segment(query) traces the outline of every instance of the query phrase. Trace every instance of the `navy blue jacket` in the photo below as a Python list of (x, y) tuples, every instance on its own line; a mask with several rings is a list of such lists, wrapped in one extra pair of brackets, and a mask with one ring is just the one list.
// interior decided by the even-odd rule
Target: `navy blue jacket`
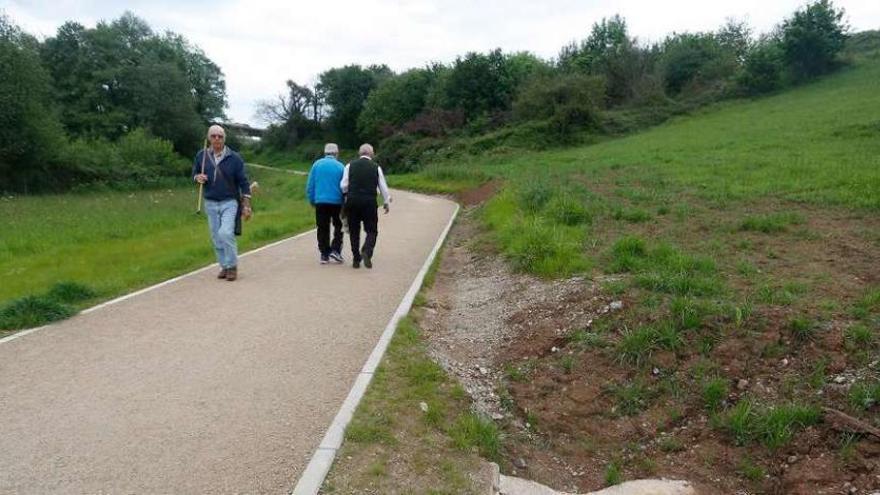
[[(204, 173), (208, 176), (208, 180), (205, 184), (203, 195), (205, 199), (220, 201), (231, 199), (237, 199), (239, 195), (250, 195), (250, 186), (246, 174), (243, 160), (239, 154), (228, 148), (227, 153), (220, 161), (219, 167), (226, 179), (219, 173), (215, 173), (215, 168), (213, 151), (208, 151), (208, 155), (205, 160), (205, 166)], [(204, 148), (196, 155), (193, 166), (192, 173), (193, 178), (201, 172), (202, 156), (205, 152)]]

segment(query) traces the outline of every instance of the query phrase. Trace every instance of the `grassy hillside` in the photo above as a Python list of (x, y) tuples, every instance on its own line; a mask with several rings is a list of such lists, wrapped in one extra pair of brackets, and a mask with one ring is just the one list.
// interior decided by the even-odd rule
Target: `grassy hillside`
[[(454, 163), (431, 163), (422, 174), (395, 178), (397, 184), (441, 191), (460, 190), (492, 177), (503, 180), (502, 190), (482, 208), (481, 219), (491, 245), (517, 270), (552, 278), (584, 273), (600, 285), (604, 300), (622, 300), (624, 310), (599, 317), (591, 327), (571, 330), (561, 345), (555, 328), (536, 329), (530, 340), (510, 347), (497, 365), (517, 372), (499, 386), (499, 396), (510, 396), (512, 412), (540, 426), (536, 443), (516, 439), (506, 450), (521, 456), (550, 451), (573, 465), (605, 459), (616, 480), (653, 475), (685, 476), (727, 493), (746, 486), (759, 493), (814, 493), (839, 486), (847, 479), (859, 488), (871, 486), (880, 470), (871, 442), (857, 432), (840, 433), (823, 414), (823, 407), (843, 411), (876, 427), (880, 426), (880, 179), (880, 58), (874, 56), (820, 81), (769, 97), (724, 102), (636, 135), (572, 149), (530, 153), (498, 151)], [(580, 392), (577, 403), (569, 399), (571, 392), (597, 380), (601, 383)], [(577, 439), (584, 431), (597, 432), (591, 438)], [(602, 480), (578, 480), (590, 487)], [(551, 346), (561, 347), (558, 354), (546, 353)], [(625, 434), (632, 423), (643, 427)]]

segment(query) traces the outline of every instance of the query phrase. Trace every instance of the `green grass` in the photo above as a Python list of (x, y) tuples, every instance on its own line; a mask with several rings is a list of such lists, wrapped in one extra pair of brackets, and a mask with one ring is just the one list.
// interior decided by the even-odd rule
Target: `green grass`
[(743, 399), (727, 412), (722, 421), (722, 427), (733, 436), (738, 445), (742, 445), (752, 442), (757, 442), (772, 450), (777, 449), (789, 443), (795, 432), (799, 429), (818, 423), (821, 416), (820, 410), (814, 406), (795, 404), (785, 404), (772, 407), (762, 407), (748, 399)]
[(418, 173), (388, 175), (387, 180), (390, 187), (430, 193), (449, 194), (454, 194), (478, 187), (489, 179), (489, 175), (473, 168), (457, 167), (428, 167)]
[(702, 391), (702, 397), (703, 403), (707, 410), (714, 412), (720, 409), (724, 400), (727, 398), (729, 391), (728, 381), (720, 377), (715, 377), (703, 384)]
[(586, 238), (586, 232), (581, 227), (561, 224), (539, 213), (530, 212), (533, 208), (542, 209), (537, 204), (542, 202), (539, 196), (527, 202), (519, 201), (514, 193), (507, 191), (491, 199), (483, 211), (483, 220), (494, 234), (496, 240), (502, 247), (502, 252), (516, 270), (548, 277), (569, 275), (585, 271), (591, 266), (583, 251), (583, 244)]
[(617, 413), (624, 416), (630, 416), (635, 415), (647, 408), (652, 397), (652, 390), (638, 379), (621, 385), (614, 386), (612, 390), (615, 400)]
[(789, 225), (798, 225), (805, 222), (804, 217), (798, 213), (788, 212), (782, 212), (765, 215), (748, 216), (739, 224), (739, 230), (746, 231), (753, 231), (765, 233), (776, 233), (785, 231)]
[[(0, 237), (0, 276), (4, 281), (0, 286), (0, 306), (21, 298), (44, 294), (56, 284), (71, 282), (87, 287), (102, 299), (110, 298), (172, 277), (213, 262), (214, 256), (204, 215), (195, 215), (198, 189), (186, 182), (170, 189), (0, 198), (0, 230), (11, 234)], [(244, 234), (239, 240), (239, 251), (243, 252), (312, 227), (313, 215), (304, 197), (304, 178), (272, 171), (248, 170), (251, 180), (259, 180), (262, 192), (254, 198), (255, 217), (244, 225)], [(57, 297), (78, 292), (75, 287), (58, 289)], [(75, 310), (83, 308), (79, 301), (70, 301)], [(87, 303), (94, 303), (96, 298), (86, 298)]]
[(856, 323), (847, 328), (844, 332), (844, 347), (850, 351), (860, 351), (869, 350), (876, 346), (878, 339), (875, 331), (871, 329), (868, 325), (860, 323)]
[(860, 411), (868, 410), (875, 405), (880, 404), (880, 381), (874, 380), (861, 380), (851, 385), (847, 395), (849, 402), (853, 409)]
[(464, 451), (476, 446), (482, 456), (490, 460), (496, 461), (500, 459), (501, 446), (499, 429), (491, 419), (485, 418), (475, 413), (466, 413), (461, 415), (451, 427), (449, 433), (455, 446)]
[(604, 478), (605, 486), (612, 486), (620, 484), (622, 481), (622, 474), (620, 464), (616, 461), (612, 461), (607, 464), (605, 471)]
[(717, 275), (717, 269), (714, 261), (708, 257), (688, 254), (683, 252), (677, 247), (663, 243), (652, 246), (638, 236), (623, 236), (611, 248), (609, 270), (613, 272), (630, 272), (635, 274), (635, 284), (639, 287), (657, 292), (683, 296), (703, 296), (719, 294), (724, 291), (723, 283)]
[(747, 457), (741, 460), (738, 467), (738, 471), (742, 476), (751, 481), (756, 483), (764, 480), (766, 476), (766, 470)]
[(817, 331), (817, 327), (815, 323), (806, 317), (797, 317), (789, 320), (789, 329), (795, 340), (802, 342), (808, 341), (813, 339)]
[(631, 330), (627, 329), (622, 332), (617, 344), (616, 349), (617, 358), (620, 362), (640, 366), (646, 364), (657, 347), (657, 331), (651, 326), (644, 326)]

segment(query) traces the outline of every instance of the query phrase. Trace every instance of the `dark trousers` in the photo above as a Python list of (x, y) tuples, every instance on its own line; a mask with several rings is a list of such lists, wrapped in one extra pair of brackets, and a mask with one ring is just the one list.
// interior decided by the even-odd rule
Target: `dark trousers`
[[(342, 227), (342, 223), (340, 219), (341, 205), (331, 204), (315, 204), (315, 210), (317, 233), (318, 247), (322, 256), (328, 256), (331, 251), (341, 252), (343, 240)], [(330, 237), (330, 229), (331, 221), (333, 226), (333, 239), (331, 244)]]
[[(378, 220), (377, 206), (375, 200), (363, 202), (349, 201), (346, 207), (348, 220), (350, 239), (353, 261), (361, 261), (361, 251), (365, 255), (372, 257), (376, 243), (378, 232), (377, 228)], [(360, 237), (361, 223), (366, 234), (363, 247), (359, 250), (360, 244)]]

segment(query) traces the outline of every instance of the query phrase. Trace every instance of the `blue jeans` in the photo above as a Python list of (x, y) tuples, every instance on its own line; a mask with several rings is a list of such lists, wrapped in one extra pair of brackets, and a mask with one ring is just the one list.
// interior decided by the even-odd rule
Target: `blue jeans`
[(212, 241), (219, 264), (223, 268), (237, 267), (237, 247), (234, 232), (235, 218), (237, 211), (237, 201), (233, 199), (218, 201), (205, 199), (205, 209), (208, 220)]

